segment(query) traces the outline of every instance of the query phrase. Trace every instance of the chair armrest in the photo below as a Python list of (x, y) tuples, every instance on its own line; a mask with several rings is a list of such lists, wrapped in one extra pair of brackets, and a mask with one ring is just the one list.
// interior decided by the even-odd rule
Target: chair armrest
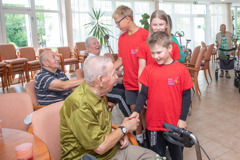
[(31, 123), (28, 129), (28, 133), (33, 134), (33, 128)]
[(181, 63), (184, 64), (186, 66), (195, 66), (195, 64), (189, 63)]
[(198, 73), (199, 69), (190, 67), (189, 67), (187, 67), (189, 71), (197, 71)]
[[(129, 138), (129, 142), (133, 145), (137, 145), (138, 147), (138, 143), (134, 136), (129, 132), (126, 134)], [(117, 129), (119, 127), (116, 125), (112, 125), (113, 130), (114, 129)]]
[(46, 106), (43, 105), (37, 105), (33, 107), (34, 109), (34, 111), (42, 108)]
[(10, 64), (17, 64), (25, 62), (27, 62), (27, 59), (25, 58), (18, 58), (14, 59), (4, 60), (5, 63)]
[(78, 54), (75, 52), (71, 52), (71, 56), (73, 56), (73, 57), (78, 59)]

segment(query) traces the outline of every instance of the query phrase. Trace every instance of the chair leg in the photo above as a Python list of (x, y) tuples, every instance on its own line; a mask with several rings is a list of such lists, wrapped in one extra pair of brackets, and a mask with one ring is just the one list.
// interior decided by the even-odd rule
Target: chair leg
[(204, 73), (205, 77), (206, 80), (208, 85), (209, 85), (209, 83), (207, 78), (206, 69), (204, 69)]
[(211, 80), (212, 82), (211, 72), (210, 74), (210, 69), (208, 67), (208, 72)]
[(5, 89), (4, 91), (5, 88), (5, 84), (3, 83), (5, 83), (4, 79), (4, 75), (1, 76), (2, 84), (2, 89), (4, 93)]
[(194, 82), (196, 93), (199, 99), (200, 100), (201, 100), (200, 97), (201, 93), (198, 83), (198, 78), (197, 80), (198, 76), (198, 73), (195, 72), (194, 77)]

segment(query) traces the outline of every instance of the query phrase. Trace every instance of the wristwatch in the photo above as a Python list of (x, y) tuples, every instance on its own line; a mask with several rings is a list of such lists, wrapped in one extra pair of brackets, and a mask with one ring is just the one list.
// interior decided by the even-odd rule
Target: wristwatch
[(119, 126), (119, 127), (124, 135), (127, 133), (127, 129), (123, 126)]

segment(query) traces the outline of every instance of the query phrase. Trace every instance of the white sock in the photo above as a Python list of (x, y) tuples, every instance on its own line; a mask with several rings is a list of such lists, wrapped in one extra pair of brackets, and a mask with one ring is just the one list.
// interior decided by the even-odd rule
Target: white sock
[(143, 133), (136, 135), (136, 139), (140, 142), (138, 143), (143, 143)]

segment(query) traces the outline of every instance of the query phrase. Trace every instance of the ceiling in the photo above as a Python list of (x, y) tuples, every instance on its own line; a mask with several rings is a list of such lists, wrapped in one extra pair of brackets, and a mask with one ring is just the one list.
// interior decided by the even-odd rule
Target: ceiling
[(236, 3), (240, 4), (240, 0), (227, 0), (223, 1), (219, 0), (159, 0), (161, 3), (161, 1), (164, 2), (194, 2), (195, 1), (199, 3), (207, 2), (210, 3)]

